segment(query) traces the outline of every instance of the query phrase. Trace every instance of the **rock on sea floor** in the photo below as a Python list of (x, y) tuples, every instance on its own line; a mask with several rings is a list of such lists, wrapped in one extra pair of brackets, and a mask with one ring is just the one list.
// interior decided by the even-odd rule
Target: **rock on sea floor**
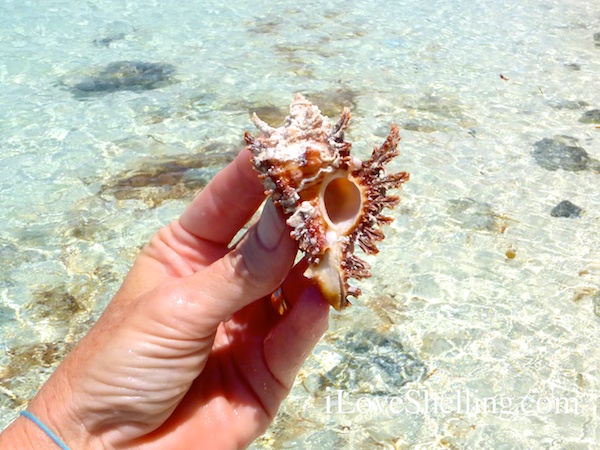
[(573, 110), (582, 109), (588, 107), (589, 105), (588, 103), (582, 100), (560, 100), (556, 101), (550, 102), (550, 106), (556, 109), (562, 109)]
[(175, 74), (175, 67), (169, 64), (140, 61), (116, 61), (88, 75), (68, 78), (61, 81), (78, 97), (85, 97), (100, 93), (105, 94), (123, 90), (134, 91), (152, 90), (176, 83)]
[(551, 217), (579, 218), (583, 210), (579, 207), (571, 202), (567, 200), (563, 200), (552, 209), (550, 213)]
[(321, 375), (320, 383), (321, 387), (340, 389), (344, 391), (367, 393), (375, 395), (395, 393), (407, 383), (422, 380), (427, 372), (425, 364), (405, 349), (402, 343), (390, 336), (386, 336), (371, 330), (353, 330), (344, 337), (344, 346), (338, 361), (332, 368)]
[(579, 122), (584, 123), (600, 124), (600, 109), (594, 109), (588, 111), (583, 114), (579, 120)]
[(532, 154), (537, 164), (545, 169), (553, 171), (560, 169), (568, 171), (580, 171), (588, 169), (591, 159), (585, 149), (576, 145), (577, 139), (567, 136), (558, 136), (553, 139), (545, 138), (535, 143)]

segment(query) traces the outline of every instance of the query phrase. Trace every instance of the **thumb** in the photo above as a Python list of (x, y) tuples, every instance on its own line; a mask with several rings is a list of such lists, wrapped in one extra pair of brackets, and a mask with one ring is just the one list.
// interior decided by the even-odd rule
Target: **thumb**
[(290, 235), (290, 230), (282, 213), (281, 215), (269, 199), (264, 208), (259, 222), (253, 226), (230, 252), (209, 266), (189, 278), (188, 282), (201, 302), (208, 307), (207, 318), (213, 319), (216, 324), (229, 319), (233, 314), (254, 301), (272, 293), (283, 281), (292, 267), (298, 247)]

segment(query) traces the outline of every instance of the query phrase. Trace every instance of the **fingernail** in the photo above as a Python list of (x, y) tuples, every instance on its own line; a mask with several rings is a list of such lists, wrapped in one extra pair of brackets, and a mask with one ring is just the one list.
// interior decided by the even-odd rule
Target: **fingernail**
[(276, 208), (270, 199), (266, 203), (257, 227), (257, 234), (259, 242), (268, 250), (273, 250), (277, 247), (286, 228), (285, 224), (279, 217)]

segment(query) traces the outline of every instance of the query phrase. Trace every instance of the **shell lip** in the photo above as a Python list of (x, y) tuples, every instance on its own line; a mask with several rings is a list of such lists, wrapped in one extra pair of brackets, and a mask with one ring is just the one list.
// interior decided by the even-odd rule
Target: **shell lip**
[(347, 236), (359, 225), (365, 201), (364, 194), (361, 188), (356, 182), (347, 172), (335, 172), (323, 180), (318, 198), (320, 211), (324, 220), (332, 232), (339, 236)]

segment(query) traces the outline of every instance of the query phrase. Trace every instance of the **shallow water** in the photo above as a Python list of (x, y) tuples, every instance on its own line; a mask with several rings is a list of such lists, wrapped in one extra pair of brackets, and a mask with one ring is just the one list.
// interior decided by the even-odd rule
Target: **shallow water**
[[(240, 148), (251, 110), (277, 125), (296, 91), (304, 93), (332, 117), (348, 105), (354, 115), (347, 135), (362, 158), (386, 137), (391, 121), (402, 125), (402, 155), (393, 168), (412, 173), (378, 258), (370, 258), (375, 277), (360, 284), (364, 293), (349, 313), (332, 314), (331, 329), (310, 358), (276, 421), (254, 448), (593, 448), (600, 438), (598, 348), (600, 301), (600, 199), (597, 188), (600, 176), (592, 162), (600, 158), (597, 124), (578, 122), (586, 111), (600, 108), (600, 38), (600, 5), (589, 1), (421, 2), (346, 1), (342, 2), (195, 2), (175, 3), (99, 1), (80, 3), (58, 0), (50, 2), (4, 2), (0, 7), (0, 202), (0, 426), (6, 426), (108, 302), (141, 245), (161, 226), (178, 216), (189, 200)], [(592, 161), (575, 170), (569, 165), (550, 171), (533, 156), (535, 142), (551, 139), (584, 149)], [(565, 199), (582, 208), (581, 217), (552, 217), (549, 211)]]

